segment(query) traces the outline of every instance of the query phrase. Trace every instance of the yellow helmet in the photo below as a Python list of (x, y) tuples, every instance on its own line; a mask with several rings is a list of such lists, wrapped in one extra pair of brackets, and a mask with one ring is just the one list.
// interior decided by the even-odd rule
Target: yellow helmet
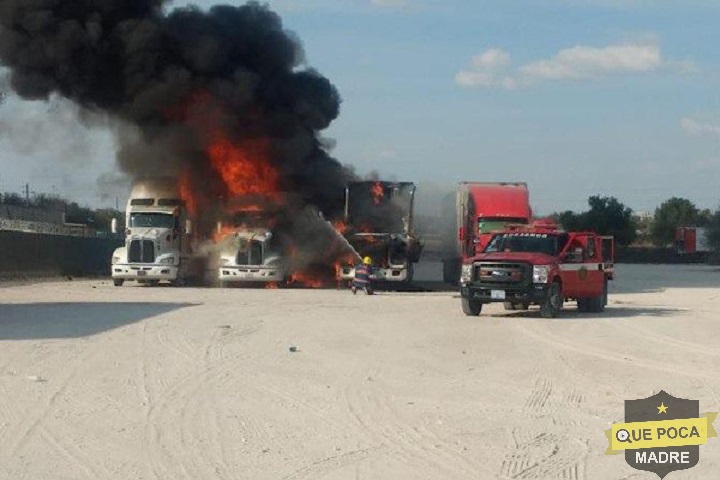
[(372, 264), (372, 260), (371, 257), (367, 256), (363, 258), (363, 264), (368, 265)]

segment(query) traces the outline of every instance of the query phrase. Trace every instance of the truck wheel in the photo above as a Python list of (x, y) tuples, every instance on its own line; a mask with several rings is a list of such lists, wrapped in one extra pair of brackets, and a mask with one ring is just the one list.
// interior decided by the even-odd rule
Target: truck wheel
[(482, 309), (482, 303), (476, 300), (463, 297), (462, 300), (462, 309), (466, 316), (478, 316)]
[(607, 277), (604, 282), (603, 299), (603, 306), (607, 306), (608, 304), (608, 282)]
[(510, 311), (516, 310), (518, 305), (512, 302), (503, 302), (503, 303), (505, 310)]
[(116, 287), (121, 287), (124, 283), (124, 279), (113, 279), (113, 285)]
[(560, 284), (557, 282), (553, 282), (548, 290), (547, 297), (541, 305), (541, 316), (544, 318), (556, 318), (562, 308), (563, 298)]
[(584, 313), (588, 311), (588, 299), (584, 298), (578, 298), (577, 301), (578, 312)]
[(605, 304), (607, 295), (607, 286), (604, 284), (602, 293), (599, 296), (587, 299), (587, 312), (598, 313), (604, 311)]

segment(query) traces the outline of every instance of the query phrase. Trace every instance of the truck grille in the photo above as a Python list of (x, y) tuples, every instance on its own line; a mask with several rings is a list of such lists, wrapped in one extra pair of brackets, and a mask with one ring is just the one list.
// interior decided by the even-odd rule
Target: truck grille
[(149, 240), (132, 240), (129, 247), (128, 258), (130, 263), (155, 263), (155, 251), (154, 242)]
[(474, 278), (475, 282), (496, 286), (516, 286), (530, 282), (530, 268), (528, 264), (520, 263), (479, 263), (474, 265)]

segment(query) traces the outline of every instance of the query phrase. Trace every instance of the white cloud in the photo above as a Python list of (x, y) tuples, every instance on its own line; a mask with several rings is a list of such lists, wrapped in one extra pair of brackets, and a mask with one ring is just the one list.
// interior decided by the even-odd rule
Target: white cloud
[(548, 79), (573, 79), (594, 78), (617, 74), (640, 73), (661, 69), (665, 65), (658, 45), (640, 45), (626, 44), (599, 48), (582, 46), (578, 46), (562, 50), (549, 59), (537, 61), (520, 67), (520, 73), (529, 78)]
[(457, 73), (455, 78), (458, 85), (466, 87), (497, 87), (509, 89), (543, 80), (572, 80), (595, 79), (612, 76), (622, 75), (643, 74), (662, 70), (685, 71), (693, 70), (692, 62), (679, 62), (664, 58), (660, 48), (656, 43), (625, 43), (601, 47), (577, 46), (561, 50), (550, 58), (533, 61), (511, 70), (510, 54), (502, 50), (492, 48), (473, 58), (470, 68)]
[(499, 49), (490, 49), (479, 55), (474, 56), (469, 69), (462, 70), (456, 74), (455, 79), (457, 84), (464, 87), (497, 87), (510, 90), (516, 88), (516, 82), (507, 72), (511, 65), (511, 60), (510, 56), (506, 51)]
[(693, 136), (704, 137), (716, 137), (720, 138), (720, 121), (700, 121), (686, 117), (681, 120), (681, 126), (686, 133)]

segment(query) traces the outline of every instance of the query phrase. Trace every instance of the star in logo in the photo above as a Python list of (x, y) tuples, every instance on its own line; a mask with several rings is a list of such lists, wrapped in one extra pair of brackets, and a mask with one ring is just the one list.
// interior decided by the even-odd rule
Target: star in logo
[(663, 413), (667, 413), (667, 411), (668, 407), (664, 405), (664, 402), (662, 402), (660, 406), (656, 407), (659, 411), (658, 414)]

